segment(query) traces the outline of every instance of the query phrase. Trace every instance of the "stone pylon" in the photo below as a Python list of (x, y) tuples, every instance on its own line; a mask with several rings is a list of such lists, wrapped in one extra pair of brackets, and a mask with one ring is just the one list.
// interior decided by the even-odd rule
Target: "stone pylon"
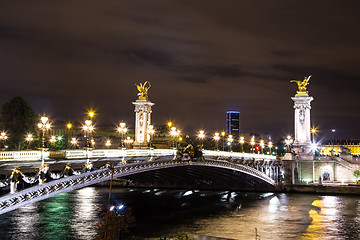
[(314, 155), (311, 148), (311, 128), (310, 111), (311, 107), (310, 102), (314, 99), (306, 93), (298, 93), (291, 99), (294, 101), (295, 117), (294, 125), (295, 137), (293, 145), (294, 149), (294, 153), (296, 154), (297, 158), (303, 159), (307, 159), (312, 160)]
[(132, 103), (135, 105), (135, 135), (134, 148), (147, 148), (150, 140), (149, 127), (151, 124), (151, 115), (152, 111), (151, 109), (154, 104), (148, 100), (138, 100)]

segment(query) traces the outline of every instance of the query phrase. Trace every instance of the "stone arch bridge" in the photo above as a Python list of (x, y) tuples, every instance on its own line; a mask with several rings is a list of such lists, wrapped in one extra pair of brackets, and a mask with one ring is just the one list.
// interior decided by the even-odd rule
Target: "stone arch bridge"
[[(204, 188), (213, 189), (254, 190), (274, 190), (276, 185), (280, 180), (282, 176), (282, 167), (281, 162), (277, 161), (273, 156), (253, 154), (211, 151), (203, 151), (204, 155), (202, 158), (190, 161), (176, 158), (176, 151), (167, 149), (162, 150), (164, 151), (151, 152), (151, 150), (132, 150), (121, 157), (117, 156), (112, 158), (107, 157), (101, 158), (101, 161), (118, 161), (118, 164), (112, 167), (104, 167), (82, 172), (78, 174), (64, 177), (41, 184), (37, 184), (12, 194), (6, 194), (0, 198), (0, 215), (31, 203), (37, 202), (56, 195), (95, 184), (110, 180), (112, 178), (122, 178), (130, 182), (152, 182), (159, 185), (169, 183), (183, 183), (187, 188), (198, 189)], [(76, 154), (64, 153), (69, 155), (67, 159), (74, 159)], [(77, 159), (84, 159), (81, 155), (77, 153)]]

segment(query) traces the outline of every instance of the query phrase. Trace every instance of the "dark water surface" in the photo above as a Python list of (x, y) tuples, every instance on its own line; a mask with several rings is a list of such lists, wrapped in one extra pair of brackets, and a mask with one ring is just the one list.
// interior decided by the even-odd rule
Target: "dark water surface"
[[(113, 204), (124, 204), (132, 209), (137, 221), (130, 229), (129, 239), (158, 239), (163, 236), (179, 232), (237, 239), (255, 239), (255, 227), (261, 239), (360, 239), (360, 202), (359, 197), (347, 196), (328, 196), (305, 194), (239, 193), (200, 191), (171, 190), (123, 189), (113, 189), (112, 200)], [(0, 238), (28, 240), (37, 239), (91, 239), (96, 233), (95, 227), (98, 222), (101, 208), (107, 205), (108, 189), (96, 187), (88, 187), (82, 189), (62, 194), (40, 202), (32, 204), (0, 216)]]

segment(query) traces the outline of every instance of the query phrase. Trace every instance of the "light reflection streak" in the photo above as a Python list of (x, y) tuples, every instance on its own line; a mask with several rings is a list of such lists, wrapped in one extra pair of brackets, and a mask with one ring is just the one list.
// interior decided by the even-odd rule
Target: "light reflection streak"
[(96, 235), (96, 230), (93, 226), (88, 223), (91, 222), (98, 222), (98, 210), (100, 210), (96, 208), (96, 203), (97, 193), (94, 187), (87, 187), (76, 191), (75, 196), (75, 203), (74, 210), (75, 210), (73, 222), (72, 228), (73, 227), (75, 232), (79, 239), (83, 239), (83, 236), (87, 236), (87, 237)]
[(40, 217), (37, 209), (38, 207), (38, 203), (33, 203), (20, 208), (12, 212), (14, 213), (13, 217), (15, 225), (15, 227), (14, 231), (19, 233), (15, 235), (13, 239), (35, 239), (36, 237), (36, 224), (38, 224), (40, 220)]
[(319, 209), (317, 210), (311, 209), (309, 212), (309, 216), (312, 220), (311, 224), (307, 227), (306, 231), (302, 237), (302, 239), (324, 239), (324, 236), (330, 232), (335, 235), (339, 232), (339, 227), (337, 221), (339, 217), (339, 211), (338, 209), (341, 204), (339, 201), (338, 197), (332, 196), (325, 196), (320, 200), (314, 200), (311, 205)]

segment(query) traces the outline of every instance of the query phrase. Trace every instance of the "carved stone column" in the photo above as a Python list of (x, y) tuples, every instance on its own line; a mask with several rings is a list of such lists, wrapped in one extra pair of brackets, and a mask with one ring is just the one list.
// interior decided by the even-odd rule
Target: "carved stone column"
[(148, 129), (151, 124), (151, 115), (152, 111), (151, 109), (154, 104), (148, 100), (136, 100), (138, 101), (132, 103), (135, 105), (135, 137), (134, 148), (147, 148), (150, 140), (150, 135)]
[(295, 137), (293, 145), (294, 147), (294, 151), (297, 157), (301, 159), (305, 158), (310, 160), (313, 159), (313, 153), (311, 149), (311, 132), (310, 110), (311, 108), (310, 103), (314, 98), (306, 94), (298, 94), (291, 98), (294, 102), (295, 116), (294, 122), (295, 126), (294, 132), (295, 130)]

